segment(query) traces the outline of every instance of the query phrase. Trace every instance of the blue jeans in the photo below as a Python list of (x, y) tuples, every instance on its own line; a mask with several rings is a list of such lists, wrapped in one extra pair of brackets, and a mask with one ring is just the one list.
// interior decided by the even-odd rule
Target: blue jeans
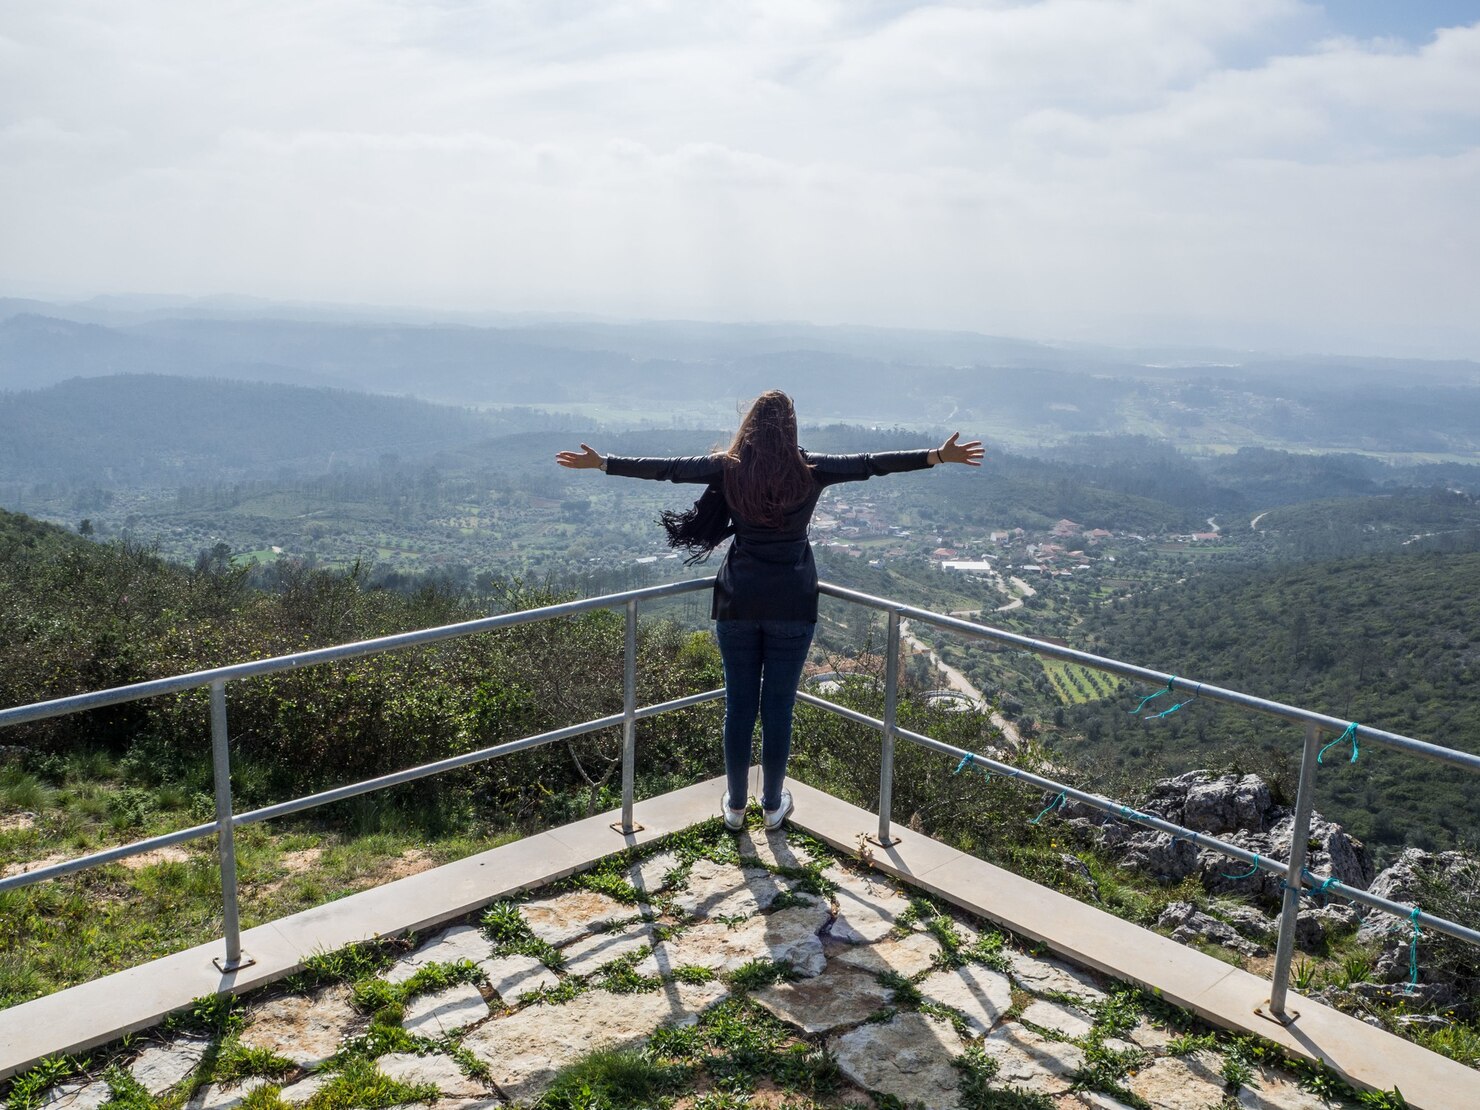
[(716, 635), (724, 666), (726, 685), (726, 708), (724, 730), (724, 752), (730, 803), (738, 808), (748, 797), (748, 774), (751, 763), (753, 733), (758, 714), (761, 720), (763, 788), (760, 802), (766, 810), (778, 807), (790, 749), (795, 695), (815, 629), (814, 622), (790, 620), (717, 620)]

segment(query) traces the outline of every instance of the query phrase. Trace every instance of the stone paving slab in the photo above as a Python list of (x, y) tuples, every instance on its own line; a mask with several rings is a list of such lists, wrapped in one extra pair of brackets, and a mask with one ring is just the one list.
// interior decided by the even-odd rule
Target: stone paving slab
[(86, 1084), (67, 1084), (53, 1088), (40, 1101), (40, 1110), (96, 1110), (113, 1098), (111, 1089), (105, 1080), (97, 1080)]
[(800, 868), (815, 862), (806, 849), (790, 842), (784, 829), (769, 831), (759, 828), (747, 828), (735, 836), (736, 846), (743, 862), (754, 861), (771, 867)]
[(925, 978), (918, 986), (921, 995), (927, 1000), (960, 1012), (975, 1033), (984, 1034), (990, 1031), (1012, 1005), (1011, 982), (1001, 973), (978, 964), (968, 964), (960, 968), (940, 971)]
[(382, 976), (387, 982), (398, 984), (410, 979), (417, 971), (426, 966), (439, 963), (452, 964), (465, 960), (476, 963), (486, 960), (491, 956), (492, 944), (475, 926), (461, 925), (440, 932), (419, 947), (412, 953), (395, 962)]
[(1075, 996), (1088, 1003), (1100, 1002), (1107, 997), (1088, 973), (1057, 960), (1036, 958), (1019, 952), (1008, 952), (1012, 978), (1026, 989), (1037, 992), (1051, 991)]
[(230, 1084), (212, 1084), (202, 1088), (186, 1103), (186, 1110), (232, 1110), (239, 1105), (254, 1091), (271, 1083), (267, 1078), (253, 1076), (245, 1078), (238, 1083)]
[(1220, 1098), (1224, 1089), (1218, 1057), (1212, 1053), (1200, 1052), (1188, 1056), (1162, 1058), (1128, 1078), (1126, 1085), (1131, 1092), (1145, 1099), (1159, 1110), (1206, 1110)]
[(654, 944), (654, 932), (652, 926), (644, 924), (613, 932), (596, 934), (575, 942), (561, 950), (565, 960), (563, 971), (570, 975), (581, 977), (591, 974), (607, 963), (642, 951)]
[(489, 1017), (489, 1008), (477, 986), (461, 982), (442, 991), (413, 997), (405, 1007), (402, 1024), (407, 1032), (420, 1036), (437, 1037), (452, 1032)]
[(279, 1093), (279, 1097), (283, 1102), (293, 1105), (299, 1105), (305, 1103), (323, 1087), (330, 1082), (331, 1077), (324, 1074), (312, 1074), (297, 1082), (282, 1088)]
[(697, 918), (722, 918), (754, 915), (768, 908), (782, 891), (792, 889), (792, 884), (784, 878), (764, 871), (747, 870), (731, 864), (699, 859), (691, 866), (686, 888), (672, 895), (672, 903), (686, 916)]
[(858, 1024), (887, 1005), (892, 993), (889, 988), (880, 985), (875, 976), (853, 969), (834, 965), (827, 968), (818, 976), (796, 982), (779, 983), (751, 994), (753, 1000), (779, 1018), (801, 1029), (804, 1033), (816, 1034)]
[(315, 1067), (335, 1055), (345, 1034), (358, 1032), (368, 1026), (368, 1020), (351, 1005), (349, 987), (335, 986), (311, 996), (284, 996), (253, 1007), (239, 1038), (245, 1047), (265, 1049), (305, 1067)]
[(1070, 1075), (1084, 1065), (1084, 1052), (1072, 1043), (1049, 1040), (1015, 1023), (1009, 1023), (988, 1034), (981, 1042), (983, 1050), (1001, 1065), (992, 1085), (1020, 1087), (1035, 1093), (1056, 1095), (1067, 1091), (1071, 1085)]
[(733, 928), (722, 922), (703, 922), (687, 929), (671, 940), (654, 945), (653, 952), (637, 964), (635, 969), (639, 975), (669, 977), (678, 967), (695, 966), (719, 972), (733, 971), (756, 959), (785, 960), (801, 976), (813, 976), (822, 972), (827, 962), (819, 932), (829, 920), (830, 913), (825, 906), (815, 904), (787, 907), (767, 915), (753, 917)]
[(666, 875), (679, 865), (679, 858), (673, 852), (663, 852), (648, 857), (632, 866), (625, 874), (627, 881), (642, 895), (650, 895), (662, 892), (669, 885), (665, 880)]
[(487, 1098), (491, 1093), (485, 1085), (464, 1075), (455, 1060), (444, 1054), (417, 1055), (413, 1053), (394, 1053), (381, 1056), (375, 1060), (377, 1070), (389, 1078), (408, 1084), (432, 1084), (445, 1095), (469, 1098)]
[(846, 942), (837, 942), (828, 949), (828, 959), (875, 974), (891, 971), (908, 979), (931, 968), (934, 959), (941, 951), (939, 943), (927, 933), (919, 932), (903, 937), (890, 936), (871, 944), (853, 944)]
[(1038, 1027), (1050, 1030), (1072, 1040), (1076, 1040), (1089, 1034), (1093, 1026), (1092, 1020), (1082, 1013), (1056, 1001), (1040, 1000), (1028, 1006), (1021, 1015), (1022, 1020)]
[(519, 907), (520, 913), (532, 933), (540, 939), (557, 948), (609, 927), (617, 922), (630, 920), (642, 913), (642, 908), (625, 904), (604, 894), (587, 890), (574, 890), (549, 897), (533, 900)]
[(641, 1044), (661, 1025), (687, 1026), (696, 1023), (701, 1012), (723, 999), (728, 992), (721, 983), (692, 984), (668, 983), (658, 992), (615, 994), (600, 990), (589, 991), (560, 1006), (531, 1006), (510, 1015), (486, 1022), (464, 1036), (463, 1046), (488, 1065), (495, 1085), (509, 1098), (523, 1100), (534, 1099), (547, 1088), (558, 1069), (595, 1050), (630, 1047)]
[(863, 1025), (828, 1042), (843, 1075), (860, 1087), (893, 1096), (909, 1106), (918, 1102), (928, 1110), (960, 1110), (960, 1072), (950, 1062), (965, 1050), (951, 1024), (916, 1012), (902, 1012), (885, 1024)]
[(909, 901), (892, 882), (881, 875), (857, 873), (849, 869), (834, 867), (827, 872), (827, 877), (837, 883), (839, 888), (833, 896), (837, 905), (837, 916), (830, 931), (834, 937), (852, 943), (866, 943), (881, 940), (892, 932), (897, 919), (909, 906)]
[(513, 1005), (524, 995), (537, 990), (557, 986), (559, 982), (558, 975), (533, 956), (513, 954), (488, 960), (480, 964), (494, 991), (506, 1004)]
[(201, 1062), (209, 1045), (208, 1041), (196, 1038), (179, 1038), (166, 1045), (157, 1045), (146, 1048), (129, 1069), (130, 1075), (152, 1095), (158, 1096), (185, 1079)]

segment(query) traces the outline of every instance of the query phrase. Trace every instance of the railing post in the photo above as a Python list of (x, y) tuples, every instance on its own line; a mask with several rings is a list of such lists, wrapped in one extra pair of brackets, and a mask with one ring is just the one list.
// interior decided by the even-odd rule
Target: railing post
[(211, 683), (211, 724), (217, 829), (222, 891), (225, 957), (213, 961), (221, 972), (231, 972), (255, 962), (243, 954), (241, 948), (238, 903), (238, 881), (234, 843), (234, 819), (231, 783), (225, 691), (225, 681), (219, 680)]
[(900, 649), (900, 612), (892, 609), (888, 615), (888, 624), (886, 652), (884, 726), (881, 741), (881, 757), (878, 835), (875, 841), (885, 848), (899, 841), (891, 835), (892, 787), (893, 779), (894, 751), (897, 722), (898, 664)]
[(1294, 1020), (1299, 1014), (1287, 1014), (1285, 1006), (1301, 894), (1303, 889), (1302, 877), (1307, 861), (1309, 831), (1314, 798), (1314, 780), (1320, 737), (1320, 728), (1313, 724), (1306, 724), (1287, 873), (1285, 878), (1280, 922), (1268, 1009), (1271, 1017), (1282, 1023)]
[(637, 600), (628, 599), (625, 606), (624, 687), (622, 775), (622, 820), (611, 827), (626, 836), (641, 830), (633, 822), (636, 709), (636, 656)]

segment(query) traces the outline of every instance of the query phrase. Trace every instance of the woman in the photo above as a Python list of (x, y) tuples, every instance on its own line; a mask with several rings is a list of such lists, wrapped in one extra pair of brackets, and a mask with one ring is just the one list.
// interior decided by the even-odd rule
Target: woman
[(580, 452), (559, 451), (556, 462), (572, 469), (599, 469), (616, 476), (708, 484), (709, 488), (688, 513), (663, 515), (672, 545), (687, 547), (701, 559), (729, 534), (734, 537), (716, 577), (711, 608), (727, 681), (724, 743), (728, 790), (721, 801), (727, 828), (743, 828), (755, 720), (762, 719), (763, 822), (768, 830), (778, 828), (793, 809), (790, 792), (784, 789), (796, 691), (818, 618), (818, 578), (806, 530), (823, 489), (832, 484), (948, 463), (979, 466), (984, 452), (978, 440), (959, 444), (957, 432), (935, 449), (848, 455), (817, 455), (799, 449), (794, 404), (784, 392), (770, 390), (753, 403), (725, 454), (670, 458), (605, 457), (582, 442)]

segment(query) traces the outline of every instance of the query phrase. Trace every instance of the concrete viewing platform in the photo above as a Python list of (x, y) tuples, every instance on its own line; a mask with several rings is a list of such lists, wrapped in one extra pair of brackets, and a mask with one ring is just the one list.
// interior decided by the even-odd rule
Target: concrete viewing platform
[[(223, 952), (216, 941), (0, 1012), (0, 1077), (14, 1076), (48, 1055), (83, 1053), (152, 1027), (205, 994), (247, 994), (240, 1046), (276, 1060), (270, 1073), (216, 1071), (228, 1054), (189, 1034), (151, 1034), (109, 1057), (150, 1095), (193, 1110), (229, 1110), (249, 1096), (313, 1108), (343, 1076), (346, 1045), (366, 1054), (372, 1010), (344, 983), (297, 991), (261, 990), (302, 968), (306, 958), (359, 941), (422, 934), (378, 974), (377, 997), (403, 1007), (401, 1047), (374, 1053), (373, 1068), (419, 1100), (463, 1107), (531, 1102), (569, 1064), (597, 1049), (653, 1044), (661, 1056), (707, 1060), (699, 1045), (729, 1012), (769, 1021), (795, 1056), (837, 1076), (826, 1105), (873, 1105), (876, 1093), (942, 1110), (964, 1106), (973, 1084), (1032, 1093), (1054, 1106), (1204, 1108), (1230, 1097), (1240, 1106), (1298, 1110), (1341, 1105), (1300, 1088), (1293, 1073), (1190, 1034), (1170, 1006), (1223, 1030), (1258, 1035), (1298, 1059), (1324, 1064), (1356, 1089), (1400, 1090), (1417, 1110), (1471, 1110), (1480, 1105), (1480, 1073), (1293, 993), (1289, 1025), (1260, 1016), (1270, 985), (1254, 975), (903, 828), (889, 849), (864, 843), (877, 817), (795, 781), (794, 836), (758, 830), (655, 843), (715, 817), (722, 778), (637, 803), (633, 835), (613, 831), (614, 813), (595, 816), (249, 930), (241, 938), (250, 965), (224, 975), (211, 962)], [(51, 1091), (49, 1110), (94, 1110), (116, 1095), (95, 1067)], [(641, 857), (604, 879), (526, 896), (626, 849)], [(1131, 1005), (1120, 983), (1146, 989), (1158, 1001)], [(511, 899), (481, 930), (476, 913)]]

